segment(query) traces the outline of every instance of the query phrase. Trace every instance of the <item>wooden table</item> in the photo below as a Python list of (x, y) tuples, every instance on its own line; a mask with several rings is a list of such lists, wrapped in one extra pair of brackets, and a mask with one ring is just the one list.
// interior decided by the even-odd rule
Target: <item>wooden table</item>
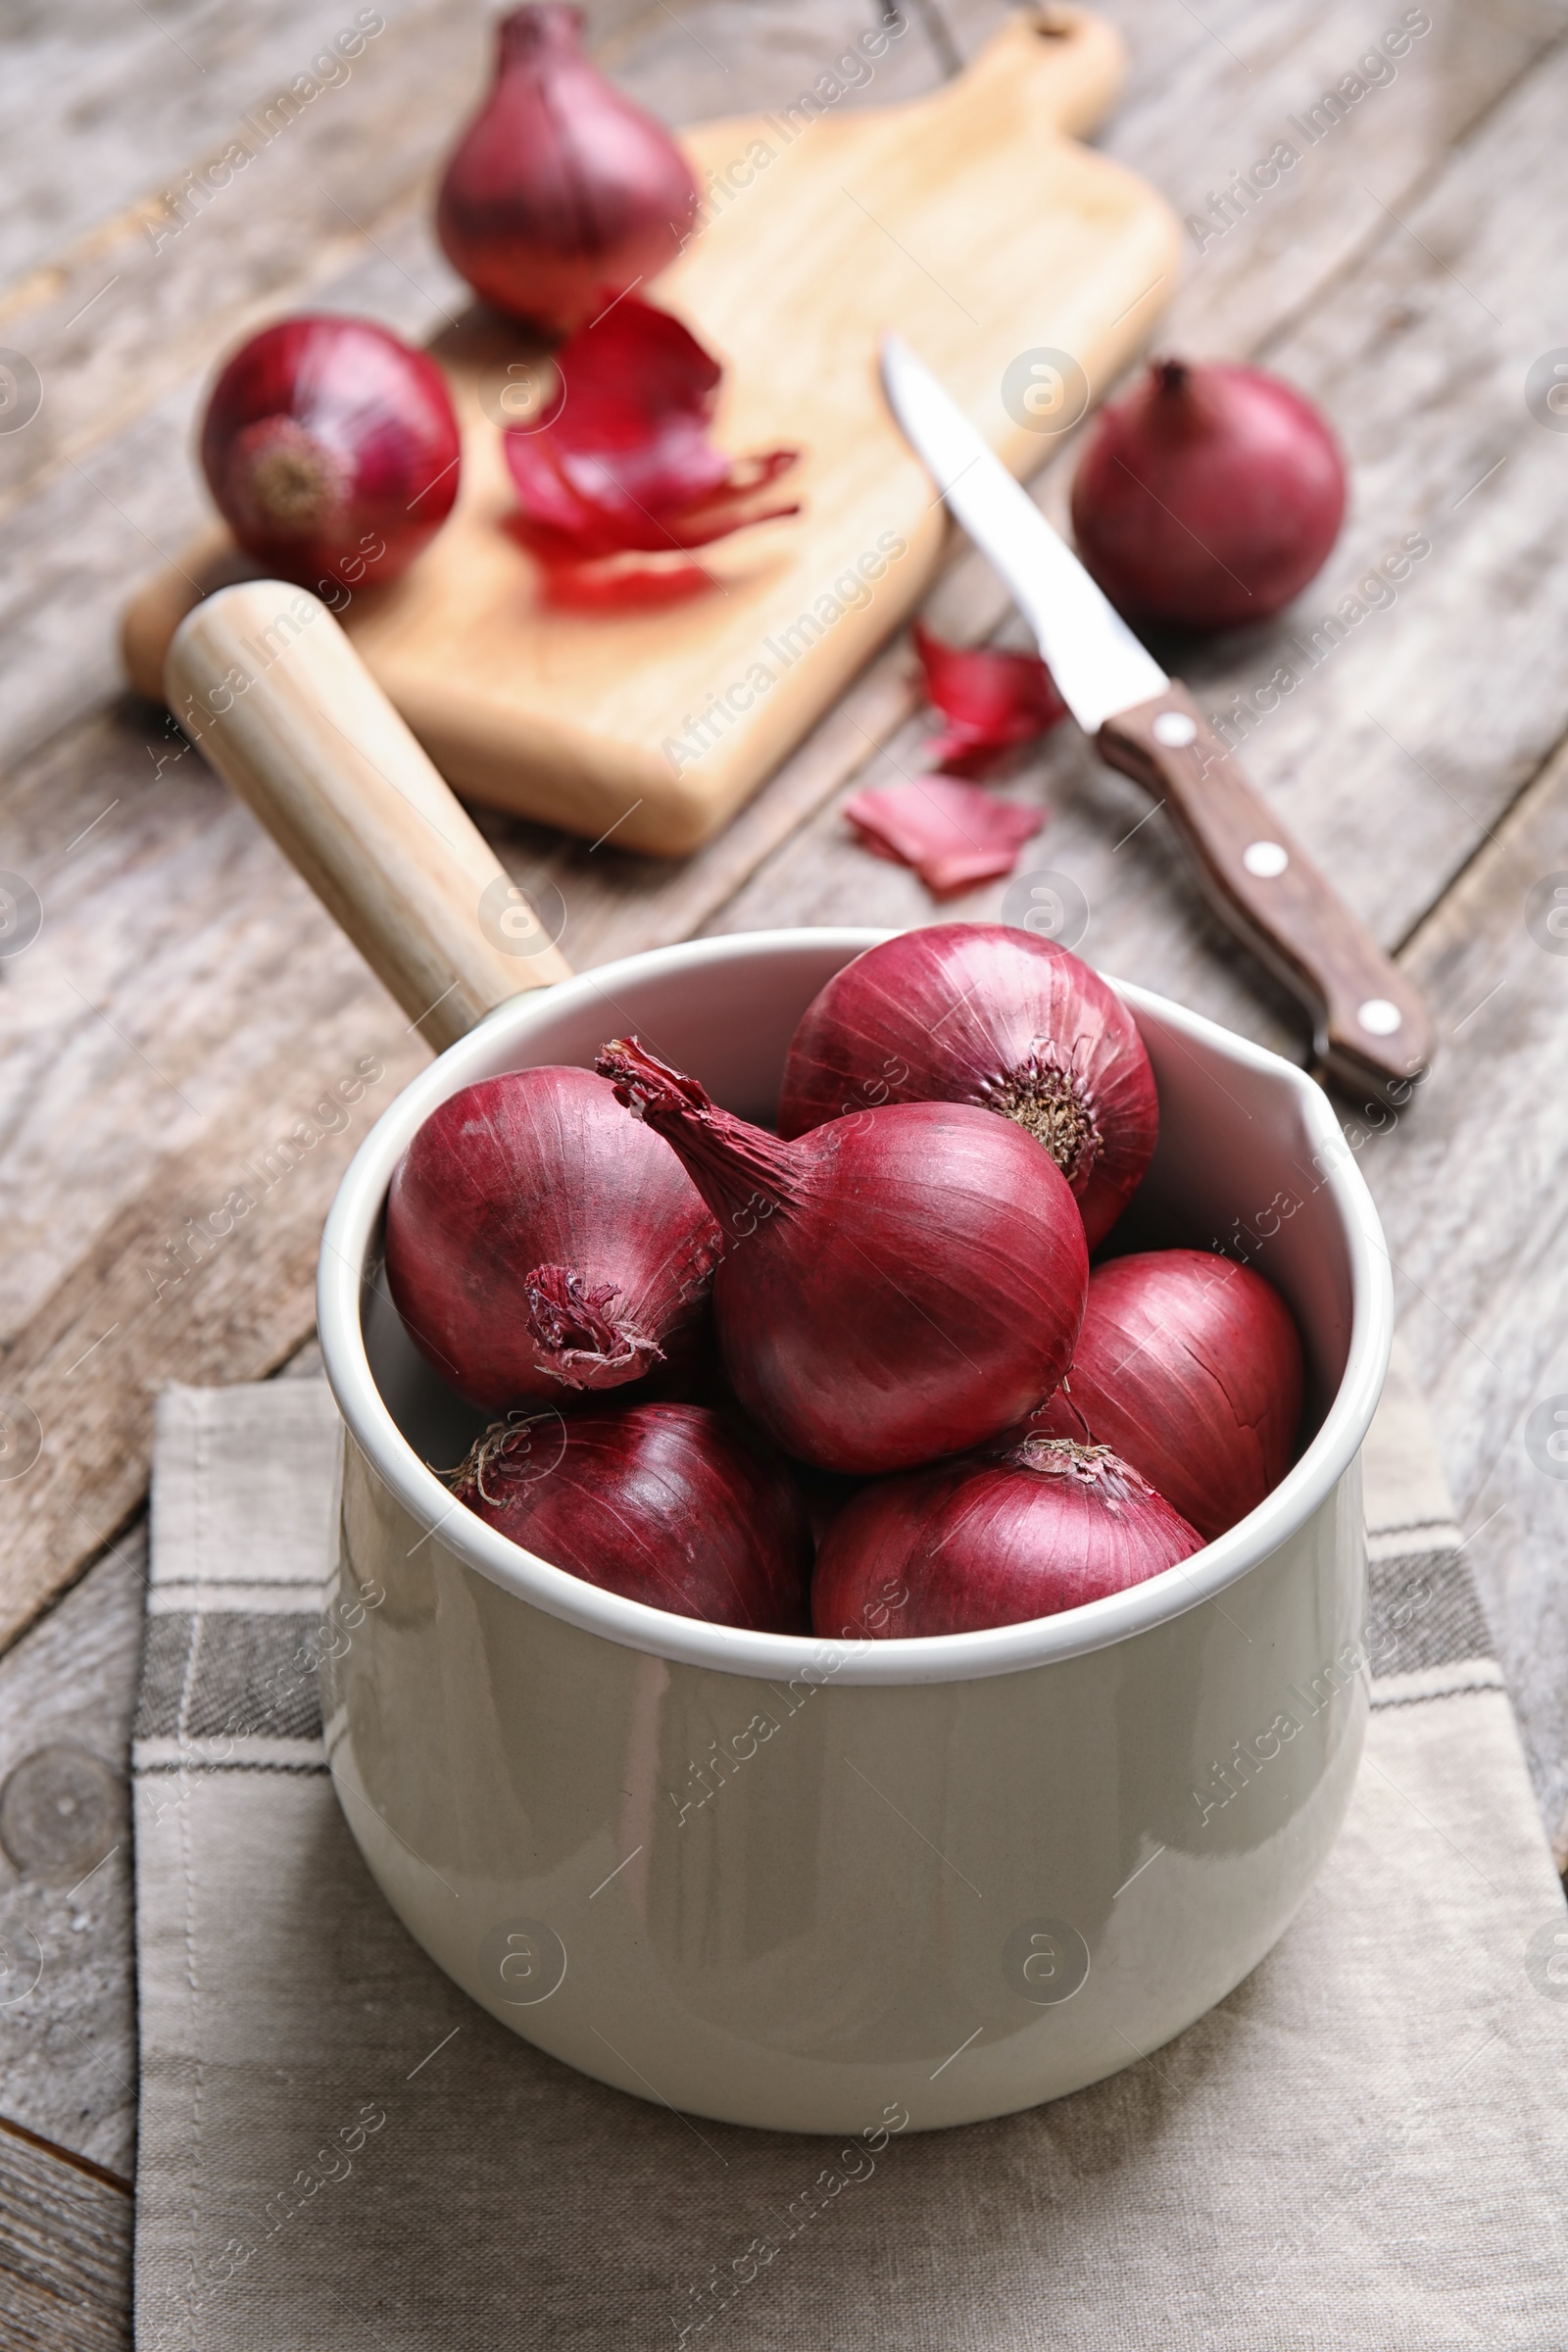
[[(257, 827), (155, 710), (120, 693), (113, 631), (123, 594), (203, 520), (187, 437), (214, 355), (269, 316), (301, 305), (366, 310), (419, 337), (464, 302), (426, 228), (430, 175), (481, 74), (488, 39), (475, 0), (390, 0), (348, 78), (303, 102), (225, 193), (168, 202), (351, 22), (347, 0), (164, 0), (157, 13), (84, 0), (64, 38), (45, 15), (14, 33), (4, 81), (10, 200), (0, 220), (0, 341), (38, 369), (43, 406), (0, 443), (7, 555), (0, 654), (5, 865), (39, 894), (42, 933), (0, 968), (0, 1306), (14, 1448), (38, 1419), (39, 1460), (0, 1491), (0, 1779), (48, 1748), (0, 1830), (0, 2001), (42, 1955), (36, 1988), (0, 2008), (0, 2338), (79, 2348), (126, 2342), (135, 2061), (126, 1747), (140, 1635), (150, 1401), (164, 1381), (235, 1381), (308, 1367), (314, 1247), (326, 1201), (362, 1127), (315, 1142), (221, 1250), (193, 1264), (179, 1237), (365, 1054), (386, 1064), (363, 1116), (387, 1102), (425, 1050)], [(1242, 726), (1250, 770), (1363, 916), (1431, 995), (1443, 1044), (1437, 1073), (1397, 1121), (1344, 1116), (1386, 1221), (1402, 1331), (1425, 1382), (1549, 1826), (1568, 1798), (1568, 1613), (1559, 1596), (1568, 1488), (1536, 1466), (1524, 1422), (1568, 1384), (1568, 1116), (1562, 1085), (1568, 964), (1538, 911), (1542, 879), (1568, 872), (1568, 421), (1527, 398), (1527, 374), (1567, 340), (1568, 13), (1560, 0), (1440, 0), (1404, 13), (1391, 0), (1101, 0), (1130, 41), (1131, 79), (1104, 140), (1189, 216), (1188, 266), (1162, 344), (1274, 367), (1324, 404), (1348, 448), (1355, 485), (1341, 547), (1290, 615), (1183, 658), (1204, 704)], [(912, 876), (856, 848), (839, 810), (849, 789), (914, 765), (923, 730), (904, 642), (892, 645), (722, 839), (682, 865), (662, 866), (511, 824), (490, 827), (509, 864), (563, 889), (574, 964), (692, 934), (788, 922), (922, 923), (938, 912)], [(1052, 819), (1032, 858), (1075, 878), (1092, 907), (1086, 953), (1287, 1052), (1301, 1049), (1291, 1010), (1203, 913), (1164, 823), (1064, 727), (1029, 773)], [(589, 11), (602, 57), (628, 87), (672, 121), (790, 103), (880, 11), (879, 0), (601, 0)], [(848, 107), (932, 87), (993, 28), (998, 0), (908, 0), (908, 25)], [(1018, 635), (987, 566), (956, 545), (927, 616), (952, 636)], [(1245, 206), (1222, 191), (1284, 138), (1302, 151), (1274, 188)], [(1412, 536), (1426, 547), (1394, 600), (1356, 584)], [(1415, 35), (1390, 81), (1357, 76), (1358, 60), (1401, 21)], [(1295, 681), (1266, 717), (1253, 698), (1281, 667)], [(1071, 453), (1038, 486), (1059, 515)], [(1000, 884), (956, 904), (958, 914), (990, 915)]]

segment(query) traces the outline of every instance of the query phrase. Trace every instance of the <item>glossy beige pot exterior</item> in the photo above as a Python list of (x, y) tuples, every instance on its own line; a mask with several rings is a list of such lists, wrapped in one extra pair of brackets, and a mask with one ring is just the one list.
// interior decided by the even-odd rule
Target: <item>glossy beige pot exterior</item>
[(377, 1286), (379, 1218), (392, 1166), (435, 1103), (482, 1075), (541, 1061), (589, 1062), (604, 1037), (634, 1028), (737, 1110), (769, 1112), (792, 1027), (818, 986), (878, 934), (815, 930), (715, 939), (633, 958), (507, 1005), (437, 1061), (382, 1118), (347, 1174), (323, 1243), (318, 1309), (323, 1357), (348, 1426), (341, 1574), (352, 1638), (332, 1669), (327, 1737), (350, 1826), (392, 1907), (438, 1963), (491, 2012), (541, 2047), (622, 2089), (717, 2119), (805, 2131), (858, 2132), (902, 2109), (919, 2129), (994, 2116), (1073, 2090), (1128, 2064), (1201, 2015), (1259, 1961), (1304, 1897), (1344, 1814), (1365, 1726), (1364, 1553), (1357, 1456), (1386, 1370), (1393, 1322), (1388, 1265), (1373, 1208), (1325, 1099), (1297, 1069), (1174, 1006), (1125, 989), (1156, 1068), (1162, 1135), (1150, 1186), (1169, 1239), (1241, 1242), (1291, 1298), (1306, 1341), (1318, 1426), (1298, 1464), (1255, 1514), (1194, 1559), (1132, 1592), (1040, 1623), (932, 1641), (816, 1642), (711, 1628), (619, 1600), (532, 1558), (455, 1506), (416, 1449), (450, 1462), (464, 1438)]

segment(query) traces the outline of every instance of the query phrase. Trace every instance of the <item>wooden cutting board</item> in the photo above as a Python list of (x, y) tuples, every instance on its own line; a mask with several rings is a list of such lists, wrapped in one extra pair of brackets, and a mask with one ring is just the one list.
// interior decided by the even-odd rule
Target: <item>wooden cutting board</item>
[[(463, 490), (450, 521), (398, 583), (357, 595), (343, 616), (361, 654), (454, 786), (470, 799), (656, 855), (689, 853), (730, 818), (917, 602), (936, 563), (947, 523), (928, 477), (890, 418), (876, 372), (880, 334), (895, 327), (935, 369), (1020, 478), (1044, 464), (1054, 443), (1029, 417), (1054, 388), (1022, 355), (1057, 351), (1077, 362), (1068, 403), (1098, 399), (1151, 328), (1175, 286), (1179, 229), (1164, 202), (1125, 169), (1076, 144), (1115, 97), (1124, 64), (1119, 36), (1094, 15), (1065, 7), (1018, 12), (956, 80), (920, 102), (856, 112), (805, 110), (700, 124), (683, 141), (710, 195), (710, 221), (655, 291), (726, 365), (715, 440), (733, 453), (797, 443), (802, 514), (752, 529), (702, 553), (711, 584), (676, 603), (589, 612), (549, 603), (539, 569), (504, 527), (514, 503), (496, 420), (498, 387), (540, 347), (477, 312), (432, 346), (450, 373), (465, 431)], [(140, 690), (160, 698), (164, 652), (197, 593), (253, 572), (223, 535), (214, 533), (137, 596), (124, 617), (126, 665)]]

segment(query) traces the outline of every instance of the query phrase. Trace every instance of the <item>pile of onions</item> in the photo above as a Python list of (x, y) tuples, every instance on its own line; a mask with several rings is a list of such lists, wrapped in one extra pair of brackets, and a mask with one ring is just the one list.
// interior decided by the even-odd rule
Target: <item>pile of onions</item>
[(649, 1606), (716, 1624), (771, 1633), (805, 1632), (810, 1539), (804, 1508), (787, 1473), (746, 1445), (710, 1409), (683, 1404), (636, 1404), (499, 1423), (478, 1442), (453, 1483), (459, 1499), (512, 1541), (588, 1583)]
[(1197, 366), (1170, 359), (1154, 363), (1137, 390), (1102, 413), (1080, 462), (1072, 489), (1072, 520), (1080, 556), (1111, 602), (1133, 619), (1182, 628), (1214, 629), (1264, 620), (1279, 612), (1319, 571), (1338, 536), (1346, 502), (1346, 470), (1335, 437), (1313, 406), (1278, 378), (1253, 368), (1228, 365)]
[(673, 260), (699, 218), (700, 197), (691, 169), (665, 129), (612, 87), (582, 52), (583, 12), (551, 1), (519, 8), (499, 23), (496, 79), (486, 101), (466, 128), (447, 167), (438, 197), (436, 231), (449, 261), (477, 293), (503, 311), (556, 333), (574, 330), (634, 285), (649, 280)]
[(1303, 1408), (1303, 1352), (1289, 1306), (1256, 1269), (1193, 1248), (1122, 1252), (1089, 1269), (1089, 1247), (1118, 1216), (1152, 1156), (1157, 1120), (1152, 1076), (1138, 1033), (1118, 996), (1073, 956), (1019, 931), (955, 923), (886, 942), (844, 967), (806, 1010), (788, 1055), (778, 1134), (737, 1116), (631, 1036), (605, 1045), (594, 1071), (547, 1066), (483, 1081), (450, 1098), (425, 1121), (395, 1171), (386, 1213), (386, 1265), (392, 1296), (413, 1337), (450, 1388), (504, 1411), (452, 1480), (460, 1501), (516, 1544), (604, 1590), (715, 1625), (840, 1639), (919, 1639), (1030, 1621), (1103, 1599), (1177, 1566), (1251, 1513), (1290, 1469)]
[(719, 1222), (725, 1244), (712, 1294), (720, 1353), (741, 1407), (787, 1450), (828, 1469), (867, 1475), (906, 1467), (994, 1438), (1054, 1390), (1072, 1357), (1088, 1280), (1082, 1219), (1055, 1164), (1019, 1126), (965, 1105), (923, 1101), (855, 1113), (786, 1142), (714, 1105), (698, 1082), (671, 1069), (630, 1038), (608, 1045), (596, 1065), (649, 1130), (668, 1142)]
[(719, 1240), (714, 1224), (677, 1160), (652, 1133), (631, 1128), (609, 1084), (584, 1069), (547, 1066), (488, 1079), (453, 1095), (424, 1122), (395, 1171), (387, 1205), (386, 1269), (393, 1299), (417, 1346), (448, 1384), (475, 1404), (495, 1408), (624, 1386), (660, 1365), (705, 1318)]
[(1030, 1424), (1034, 1430), (1110, 1446), (1147, 1479), (1210, 1542), (1255, 1508), (1289, 1468), (1300, 1417), (1303, 1384), (1302, 1350), (1291, 1312), (1272, 1285), (1249, 1267), (1202, 1250), (1170, 1249), (1115, 1258), (1095, 1270), (1068, 1386)]
[(445, 376), (431, 359), (368, 320), (326, 315), (304, 315), (279, 321), (251, 338), (224, 366), (210, 396), (201, 435), (201, 462), (214, 498), (243, 551), (276, 574), (311, 588), (389, 582), (400, 574), (445, 520), (457, 496), (462, 446)]
[[(1140, 1474), (1106, 1448), (1029, 1436), (994, 1458), (967, 1458), (877, 1483), (848, 1504), (830, 1526), (816, 1562), (812, 1586), (812, 1628), (823, 1637), (864, 1632), (895, 1639), (964, 1633), (1053, 1615), (1137, 1585), (1200, 1549), (1202, 1539)], [(876, 1614), (873, 1602), (899, 1592), (899, 1605)]]
[(1011, 926), (955, 923), (907, 932), (862, 954), (836, 975), (807, 1009), (789, 1050), (779, 1107), (779, 1133), (791, 1140), (855, 1110), (887, 1103), (940, 1100), (998, 1112), (1041, 1145), (1060, 1169), (1078, 1203), (1091, 1250), (1108, 1233), (1143, 1176), (1157, 1139), (1157, 1101), (1149, 1059), (1132, 1017), (1108, 984), (1071, 953)]

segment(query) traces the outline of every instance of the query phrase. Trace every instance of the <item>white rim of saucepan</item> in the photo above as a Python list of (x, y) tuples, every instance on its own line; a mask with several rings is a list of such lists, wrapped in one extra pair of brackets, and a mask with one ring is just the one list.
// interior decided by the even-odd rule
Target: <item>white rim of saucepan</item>
[(418, 1126), (450, 1094), (481, 1075), (500, 1043), (524, 1042), (534, 1021), (573, 999), (612, 1001), (648, 972), (764, 956), (804, 941), (857, 955), (890, 933), (828, 928), (719, 936), (647, 952), (507, 1002), (408, 1086), (371, 1130), (345, 1174), (324, 1229), (318, 1286), (318, 1335), (328, 1381), (354, 1441), (399, 1501), (456, 1559), (533, 1607), (615, 1643), (685, 1665), (770, 1681), (807, 1672), (847, 1684), (892, 1687), (978, 1679), (1066, 1660), (1152, 1629), (1220, 1594), (1303, 1526), (1348, 1469), (1364, 1439), (1386, 1376), (1393, 1333), (1392, 1277), (1375, 1207), (1324, 1095), (1305, 1074), (1282, 1058), (1152, 993), (1113, 981), (1135, 1013), (1142, 1007), (1222, 1054), (1235, 1066), (1295, 1090), (1314, 1150), (1327, 1152), (1326, 1185), (1344, 1229), (1353, 1288), (1351, 1333), (1344, 1376), (1318, 1433), (1283, 1481), (1250, 1515), (1197, 1555), (1136, 1587), (1054, 1617), (958, 1635), (861, 1641), (755, 1633), (679, 1617), (603, 1591), (533, 1555), (463, 1509), (400, 1433), (371, 1376), (360, 1317), (362, 1274), (394, 1168)]

